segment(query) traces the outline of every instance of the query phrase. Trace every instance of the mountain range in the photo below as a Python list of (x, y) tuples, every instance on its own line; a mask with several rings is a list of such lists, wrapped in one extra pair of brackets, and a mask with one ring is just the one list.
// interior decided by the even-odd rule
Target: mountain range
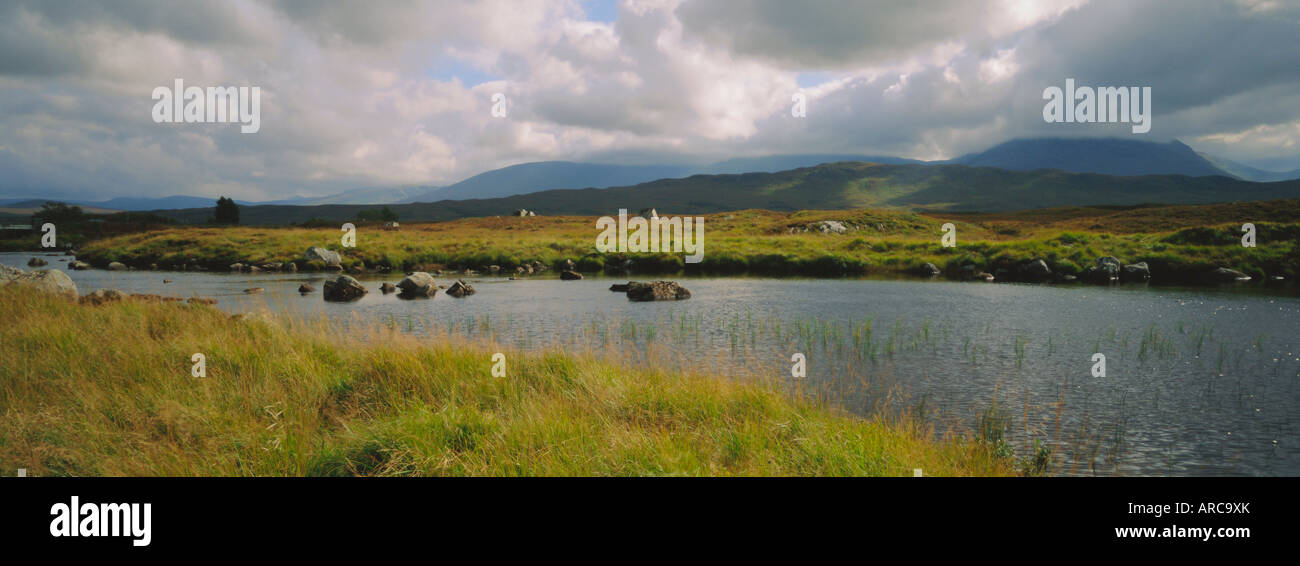
[[(667, 215), (710, 213), (755, 208), (782, 211), (815, 209), (888, 208), (922, 211), (1004, 211), (1064, 206), (1164, 204), (1196, 204), (1300, 198), (1300, 180), (1260, 183), (1219, 176), (1154, 175), (1116, 176), (1045, 169), (1022, 171), (951, 164), (914, 164), (888, 165), (847, 161), (771, 173), (703, 175), (653, 181), (625, 187), (551, 190), (495, 198), (456, 200), (388, 205), (402, 221), (439, 221), (467, 217), (505, 216), (523, 208), (541, 215), (615, 215), (620, 208), (635, 211), (650, 206)], [(241, 207), (241, 223), (253, 225), (299, 223), (314, 219), (338, 222), (356, 219), (357, 213), (374, 205), (329, 205), (307, 206), (264, 205)], [(155, 212), (184, 223), (202, 223), (211, 215), (211, 209), (186, 209)]]
[[(1017, 171), (1053, 170), (1062, 172), (1119, 176), (1180, 175), (1191, 177), (1221, 176), (1244, 181), (1273, 182), (1300, 178), (1300, 169), (1286, 172), (1267, 171), (1195, 151), (1177, 140), (1165, 143), (1112, 138), (1040, 138), (1011, 140), (979, 152), (944, 161), (925, 161), (878, 155), (834, 154), (781, 155), (735, 158), (704, 165), (669, 164), (649, 165), (620, 165), (558, 161), (525, 163), (491, 170), (447, 186), (367, 187), (323, 197), (292, 198), (267, 202), (235, 201), (242, 206), (387, 205), (475, 199), (494, 199), (560, 189), (627, 187), (668, 179), (688, 180), (691, 176), (782, 172), (829, 163), (853, 162), (930, 167), (956, 165)], [(73, 204), (100, 209), (127, 210), (169, 210), (213, 207), (214, 198), (188, 196), (173, 196), (158, 198), (136, 198), (120, 197), (104, 201), (65, 201)], [(0, 207), (8, 212), (40, 207), (41, 199), (0, 199)]]

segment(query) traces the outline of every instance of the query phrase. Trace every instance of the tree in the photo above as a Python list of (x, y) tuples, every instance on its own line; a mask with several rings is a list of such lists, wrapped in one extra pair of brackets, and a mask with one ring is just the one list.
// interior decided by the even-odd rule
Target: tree
[(58, 224), (74, 224), (83, 220), (85, 215), (82, 209), (77, 206), (71, 206), (65, 203), (52, 201), (44, 203), (39, 211), (33, 213), (33, 222), (37, 227), (46, 222)]
[(214, 222), (221, 224), (239, 224), (239, 208), (233, 200), (227, 197), (222, 197), (217, 200)]
[(384, 206), (381, 211), (380, 216), (383, 221), (389, 222), (398, 221), (398, 215), (387, 206)]

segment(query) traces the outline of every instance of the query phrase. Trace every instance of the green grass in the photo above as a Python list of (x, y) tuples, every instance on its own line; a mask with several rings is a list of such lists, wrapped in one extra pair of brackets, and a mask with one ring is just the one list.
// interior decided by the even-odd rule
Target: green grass
[[(0, 288), (0, 414), (0, 469), (26, 468), (31, 475), (111, 476), (310, 475), (910, 475), (916, 467), (931, 475), (1010, 475), (1017, 464), (985, 443), (949, 433), (941, 435), (909, 418), (861, 418), (735, 370), (726, 377), (665, 372), (595, 354), (575, 355), (552, 351), (516, 351), (452, 336), (418, 338), (384, 326), (346, 332), (327, 324), (247, 317), (234, 319), (211, 307), (138, 300), (90, 306), (16, 287)], [(491, 354), (507, 353), (507, 377), (491, 377)], [(206, 355), (207, 377), (191, 377), (192, 354)]]
[[(402, 231), (388, 232), (373, 226), (360, 226), (356, 248), (341, 248), (337, 228), (263, 227), (187, 227), (162, 229), (92, 241), (79, 251), (79, 258), (104, 267), (111, 260), (142, 268), (154, 263), (166, 268), (194, 262), (219, 271), (234, 263), (284, 262), (300, 258), (308, 246), (324, 246), (342, 253), (346, 267), (358, 264), (402, 270), (421, 268), (481, 269), (492, 264), (507, 269), (536, 260), (555, 268), (570, 258), (589, 273), (632, 259), (634, 274), (676, 273), (794, 275), (826, 277), (910, 273), (928, 262), (955, 273), (964, 263), (992, 273), (1025, 260), (1042, 258), (1055, 273), (1078, 275), (1100, 256), (1113, 255), (1128, 263), (1147, 261), (1157, 282), (1192, 282), (1214, 267), (1235, 268), (1257, 278), (1279, 275), (1292, 279), (1300, 273), (1300, 200), (1191, 206), (1057, 209), (989, 214), (916, 213), (891, 210), (800, 211), (791, 213), (751, 210), (706, 215), (704, 262), (687, 266), (681, 254), (627, 254), (595, 252), (595, 218), (575, 216), (470, 218), (445, 222), (404, 225)], [(789, 230), (820, 220), (838, 220), (851, 227), (846, 234), (793, 233)], [(1242, 248), (1240, 225), (1252, 221), (1258, 228), (1258, 247)], [(940, 247), (941, 226), (948, 221), (957, 225), (958, 247)]]

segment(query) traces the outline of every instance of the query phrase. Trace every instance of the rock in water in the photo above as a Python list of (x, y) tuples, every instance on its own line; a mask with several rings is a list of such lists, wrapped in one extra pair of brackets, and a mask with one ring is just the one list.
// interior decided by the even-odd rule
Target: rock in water
[(78, 296), (78, 291), (74, 282), (63, 272), (55, 269), (27, 272), (21, 269), (0, 265), (0, 286), (15, 285), (29, 287), (43, 291), (68, 296), (74, 298)]
[(1044, 282), (1051, 278), (1052, 272), (1048, 265), (1041, 259), (1034, 259), (1018, 266), (1017, 271), (1018, 276), (1022, 281), (1031, 282)]
[(264, 292), (264, 288), (260, 287), (256, 287), (252, 288), (249, 288), (242, 291), (247, 294), (259, 294)]
[(331, 280), (327, 280), (324, 285), (324, 300), (338, 302), (354, 301), (364, 296), (367, 292), (363, 285), (353, 277), (345, 275), (340, 275)]
[(304, 255), (305, 261), (320, 261), (330, 268), (341, 267), (341, 258), (338, 253), (319, 247), (308, 247)]
[(941, 270), (936, 266), (932, 263), (927, 262), (920, 267), (919, 272), (922, 276), (929, 277), (936, 277), (941, 274)]
[(311, 293), (315, 291), (315, 288), (311, 285), (307, 283), (304, 283), (299, 286), (298, 291), (303, 294)]
[(1096, 260), (1096, 265), (1087, 269), (1084, 274), (1084, 279), (1092, 283), (1099, 284), (1107, 284), (1118, 281), (1122, 267), (1122, 263), (1117, 258), (1110, 256), (1101, 257)]
[(1124, 265), (1121, 272), (1121, 280), (1124, 282), (1144, 282), (1149, 280), (1151, 276), (1149, 268), (1146, 262), (1141, 262), (1134, 264)]
[(1220, 267), (1208, 273), (1207, 277), (1210, 281), (1222, 283), (1229, 283), (1241, 281), (1247, 281), (1252, 280), (1250, 276), (1236, 270)]
[(675, 282), (669, 281), (656, 281), (647, 283), (629, 283), (627, 294), (629, 300), (638, 301), (681, 300), (689, 299), (692, 295), (689, 291)]
[(43, 259), (37, 257), (33, 257), (26, 263), (30, 267), (40, 267), (48, 265), (47, 261)]
[(472, 295), (476, 292), (474, 288), (463, 281), (459, 279), (446, 289), (445, 293), (448, 295), (459, 298), (470, 295)]
[(629, 287), (636, 282), (629, 282), (625, 284), (612, 284), (609, 291), (616, 292), (627, 292), (629, 289)]
[(77, 260), (71, 263), (69, 267), (74, 270), (86, 270), (91, 268), (91, 265), (85, 262)]
[(110, 271), (127, 271), (127, 266), (119, 262), (112, 262), (108, 264), (107, 269)]
[(396, 287), (392, 283), (386, 282), (380, 285), (380, 289), (382, 293), (387, 294), (392, 293), (396, 291)]
[(579, 280), (583, 278), (581, 274), (574, 271), (565, 270), (560, 273), (560, 278), (563, 280)]
[(436, 283), (433, 278), (428, 272), (411, 272), (395, 286), (400, 290), (400, 295), (407, 298), (420, 297), (433, 297), (436, 293), (438, 289)]

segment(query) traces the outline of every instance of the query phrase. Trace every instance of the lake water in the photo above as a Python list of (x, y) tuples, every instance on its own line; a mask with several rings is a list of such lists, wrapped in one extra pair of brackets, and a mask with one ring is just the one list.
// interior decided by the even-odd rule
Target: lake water
[[(404, 300), (377, 292), (380, 281), (400, 281), (401, 274), (360, 277), (372, 293), (354, 303), (326, 303), (318, 292), (301, 297), (295, 290), (304, 281), (321, 290), (327, 274), (67, 271), (63, 256), (46, 256), (52, 267), (65, 269), (83, 294), (104, 287), (139, 293), (217, 298), (219, 308), (234, 312), (266, 308), (303, 317), (326, 317), (344, 323), (391, 323), (414, 333), (449, 332), (487, 337), (522, 348), (556, 347), (618, 353), (651, 365), (691, 368), (737, 378), (767, 377), (827, 398), (862, 415), (881, 410), (919, 413), (941, 430), (975, 431), (980, 415), (999, 414), (1009, 422), (1008, 438), (1021, 455), (1038, 440), (1053, 446), (1057, 473), (1143, 475), (1300, 475), (1300, 298), (1293, 287), (1242, 285), (1212, 288), (1111, 287), (965, 283), (906, 280), (722, 278), (678, 278), (694, 295), (684, 302), (633, 303), (607, 286), (627, 279), (592, 278), (561, 282), (554, 273), (517, 280), (478, 276), (466, 278), (479, 292), (463, 299)], [(807, 377), (791, 378), (791, 357), (798, 352), (807, 358)], [(0, 263), (23, 268), (32, 254), (0, 254)], [(1093, 377), (1095, 353), (1105, 355), (1105, 377)], [(244, 294), (249, 287), (264, 287), (265, 294)]]

